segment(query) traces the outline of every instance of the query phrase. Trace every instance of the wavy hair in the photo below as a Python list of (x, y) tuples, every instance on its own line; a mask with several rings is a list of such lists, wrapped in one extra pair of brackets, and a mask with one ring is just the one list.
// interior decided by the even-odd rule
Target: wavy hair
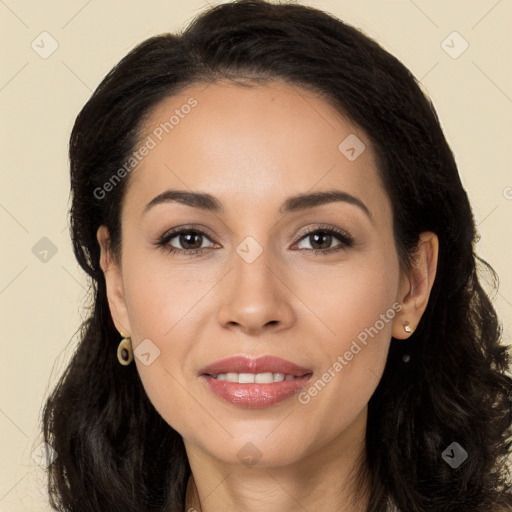
[[(241, 0), (208, 8), (179, 34), (164, 34), (147, 39), (127, 54), (104, 78), (77, 117), (70, 138), (71, 209), (70, 220), (74, 252), (81, 267), (90, 276), (93, 305), (91, 313), (81, 326), (79, 343), (70, 362), (45, 404), (42, 421), (44, 438), (59, 454), (48, 470), (49, 499), (54, 510), (73, 512), (183, 511), (189, 466), (181, 436), (162, 419), (147, 397), (135, 366), (121, 367), (115, 354), (120, 339), (109, 310), (96, 233), (101, 224), (108, 226), (114, 257), (120, 258), (121, 240), (120, 209), (129, 176), (114, 187), (106, 201), (95, 194), (134, 152), (144, 120), (161, 101), (193, 84), (229, 80), (248, 87), (276, 79), (311, 90), (364, 130), (375, 148), (381, 177), (392, 204), (394, 237), (402, 268), (407, 268), (422, 231), (434, 231), (440, 240), (438, 268), (428, 306), (416, 330), (406, 342), (392, 339), (384, 374), (369, 402), (364, 462), (359, 476), (370, 481), (369, 512), (381, 512), (391, 506), (402, 512), (512, 510), (512, 487), (507, 461), (512, 433), (510, 357), (501, 340), (501, 327), (490, 299), (480, 283), (481, 271), (485, 269), (496, 289), (496, 272), (474, 252), (478, 236), (468, 198), (459, 178), (457, 166), (432, 104), (410, 71), (366, 34), (321, 10), (294, 3), (276, 4), (261, 0)], [(443, 451), (455, 440), (468, 452), (468, 459), (454, 470), (442, 458)]]

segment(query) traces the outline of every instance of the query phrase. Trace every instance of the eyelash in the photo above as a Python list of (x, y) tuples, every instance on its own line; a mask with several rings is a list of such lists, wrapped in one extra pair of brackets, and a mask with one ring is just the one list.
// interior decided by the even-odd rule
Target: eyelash
[[(353, 237), (343, 230), (330, 227), (329, 228), (315, 227), (304, 232), (296, 243), (298, 243), (309, 236), (316, 233), (320, 233), (328, 235), (334, 235), (341, 243), (338, 247), (329, 249), (298, 249), (301, 251), (306, 251), (311, 253), (316, 256), (322, 254), (332, 254), (341, 250), (346, 250), (354, 245), (354, 241)], [(172, 254), (188, 255), (193, 256), (199, 256), (211, 247), (187, 250), (176, 248), (168, 245), (168, 242), (177, 236), (184, 233), (188, 234), (192, 233), (202, 235), (210, 238), (208, 234), (201, 230), (191, 227), (183, 227), (166, 233), (157, 239), (156, 246), (163, 249)]]

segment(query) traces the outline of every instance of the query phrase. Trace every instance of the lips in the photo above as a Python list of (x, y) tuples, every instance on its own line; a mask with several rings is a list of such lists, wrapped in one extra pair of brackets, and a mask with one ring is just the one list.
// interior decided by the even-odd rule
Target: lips
[(289, 361), (273, 356), (264, 356), (257, 358), (246, 356), (235, 356), (220, 360), (201, 369), (199, 373), (200, 379), (212, 393), (235, 406), (249, 408), (264, 408), (282, 402), (296, 394), (305, 386), (311, 377), (313, 371), (297, 365)]
[(258, 358), (254, 358), (249, 356), (234, 356), (219, 360), (199, 370), (199, 374), (215, 377), (221, 374), (236, 373), (241, 374), (252, 373), (250, 374), (279, 373), (296, 377), (302, 377), (313, 372), (311, 370), (297, 365), (287, 360), (272, 356), (263, 356)]

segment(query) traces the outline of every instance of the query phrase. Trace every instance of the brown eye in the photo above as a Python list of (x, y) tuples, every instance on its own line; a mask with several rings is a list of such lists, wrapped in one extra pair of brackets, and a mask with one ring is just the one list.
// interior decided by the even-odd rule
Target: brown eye
[(173, 238), (178, 238), (179, 242), (183, 249), (197, 249), (202, 247), (203, 234), (198, 232), (190, 231), (188, 232), (184, 232)]
[[(308, 250), (314, 252), (318, 251), (323, 253), (332, 252), (352, 246), (354, 242), (351, 236), (344, 232), (333, 229), (320, 229), (311, 230), (311, 231), (301, 238), (297, 245), (301, 250)], [(309, 242), (309, 247), (300, 247), (300, 244), (304, 244), (304, 242)], [(339, 243), (333, 246), (335, 240), (339, 240)]]
[[(214, 245), (206, 234), (199, 230), (188, 228), (190, 229), (177, 229), (167, 233), (160, 237), (156, 245), (160, 246), (172, 253), (188, 255), (200, 254), (210, 247)], [(208, 243), (204, 244), (205, 240), (211, 242), (209, 246)]]
[(333, 236), (327, 233), (323, 232), (317, 232), (308, 236), (311, 242), (313, 249), (329, 249), (333, 240)]

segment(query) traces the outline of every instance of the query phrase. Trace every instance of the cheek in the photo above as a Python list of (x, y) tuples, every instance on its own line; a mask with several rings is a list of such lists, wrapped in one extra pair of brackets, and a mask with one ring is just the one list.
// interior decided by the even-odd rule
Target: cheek
[[(179, 432), (186, 432), (197, 420), (198, 413), (191, 406), (191, 399), (184, 377), (184, 367), (193, 349), (194, 332), (198, 327), (194, 319), (201, 313), (201, 297), (207, 291), (206, 285), (199, 282), (194, 273), (188, 275), (170, 268), (160, 268), (151, 261), (141, 262), (134, 257), (126, 265), (125, 293), (137, 369), (145, 391), (154, 407), (170, 426)], [(149, 341), (150, 364), (146, 365), (143, 357), (137, 358), (138, 346)], [(206, 289), (201, 293), (202, 287)]]
[[(398, 262), (393, 252), (377, 254), (377, 253), (352, 259), (335, 266), (319, 266), (312, 272), (300, 272), (301, 276), (294, 279), (293, 290), (306, 303), (312, 314), (320, 320), (319, 325), (324, 327), (324, 338), (332, 356), (334, 351), (343, 349), (346, 344), (379, 321), (377, 326), (382, 333), (382, 337), (386, 338), (391, 333), (391, 322), (385, 321), (393, 318), (396, 312), (392, 307), (396, 300), (399, 280)], [(382, 325), (381, 315), (386, 315)]]
[(200, 332), (205, 319), (211, 318), (211, 291), (218, 279), (213, 272), (208, 273), (204, 271), (204, 265), (171, 265), (164, 252), (150, 255), (126, 244), (126, 257), (123, 261), (123, 276), (124, 290), (129, 319), (133, 345), (136, 355), (139, 344), (151, 341), (149, 352), (159, 353), (155, 359), (151, 356), (151, 364), (145, 365), (142, 358), (134, 357), (138, 372), (148, 397), (161, 416), (179, 432), (184, 432), (192, 425), (197, 423), (198, 411), (191, 406), (194, 402), (187, 388), (186, 379), (190, 373), (191, 354), (195, 349), (195, 342), (201, 338)]
[[(398, 262), (393, 251), (343, 270), (333, 279), (318, 278), (317, 282), (325, 285), (317, 291), (311, 305), (326, 326), (320, 347), (324, 355), (324, 366), (298, 397), (306, 412), (316, 417), (330, 417), (330, 422), (325, 428), (324, 436), (329, 437), (346, 428), (367, 404), (379, 382), (385, 366), (391, 337), (393, 320), (401, 307), (396, 301), (399, 276)], [(312, 426), (310, 434), (312, 438), (316, 435)]]
[(184, 320), (186, 325), (191, 325), (197, 313), (196, 307), (199, 303), (212, 285), (203, 268), (199, 265), (172, 264), (172, 255), (167, 255), (164, 250), (151, 252), (129, 247), (127, 243), (126, 252), (126, 257), (123, 263), (123, 278), (125, 298), (132, 332), (137, 340), (142, 337), (153, 337), (158, 340), (173, 339), (175, 331), (182, 329)]

